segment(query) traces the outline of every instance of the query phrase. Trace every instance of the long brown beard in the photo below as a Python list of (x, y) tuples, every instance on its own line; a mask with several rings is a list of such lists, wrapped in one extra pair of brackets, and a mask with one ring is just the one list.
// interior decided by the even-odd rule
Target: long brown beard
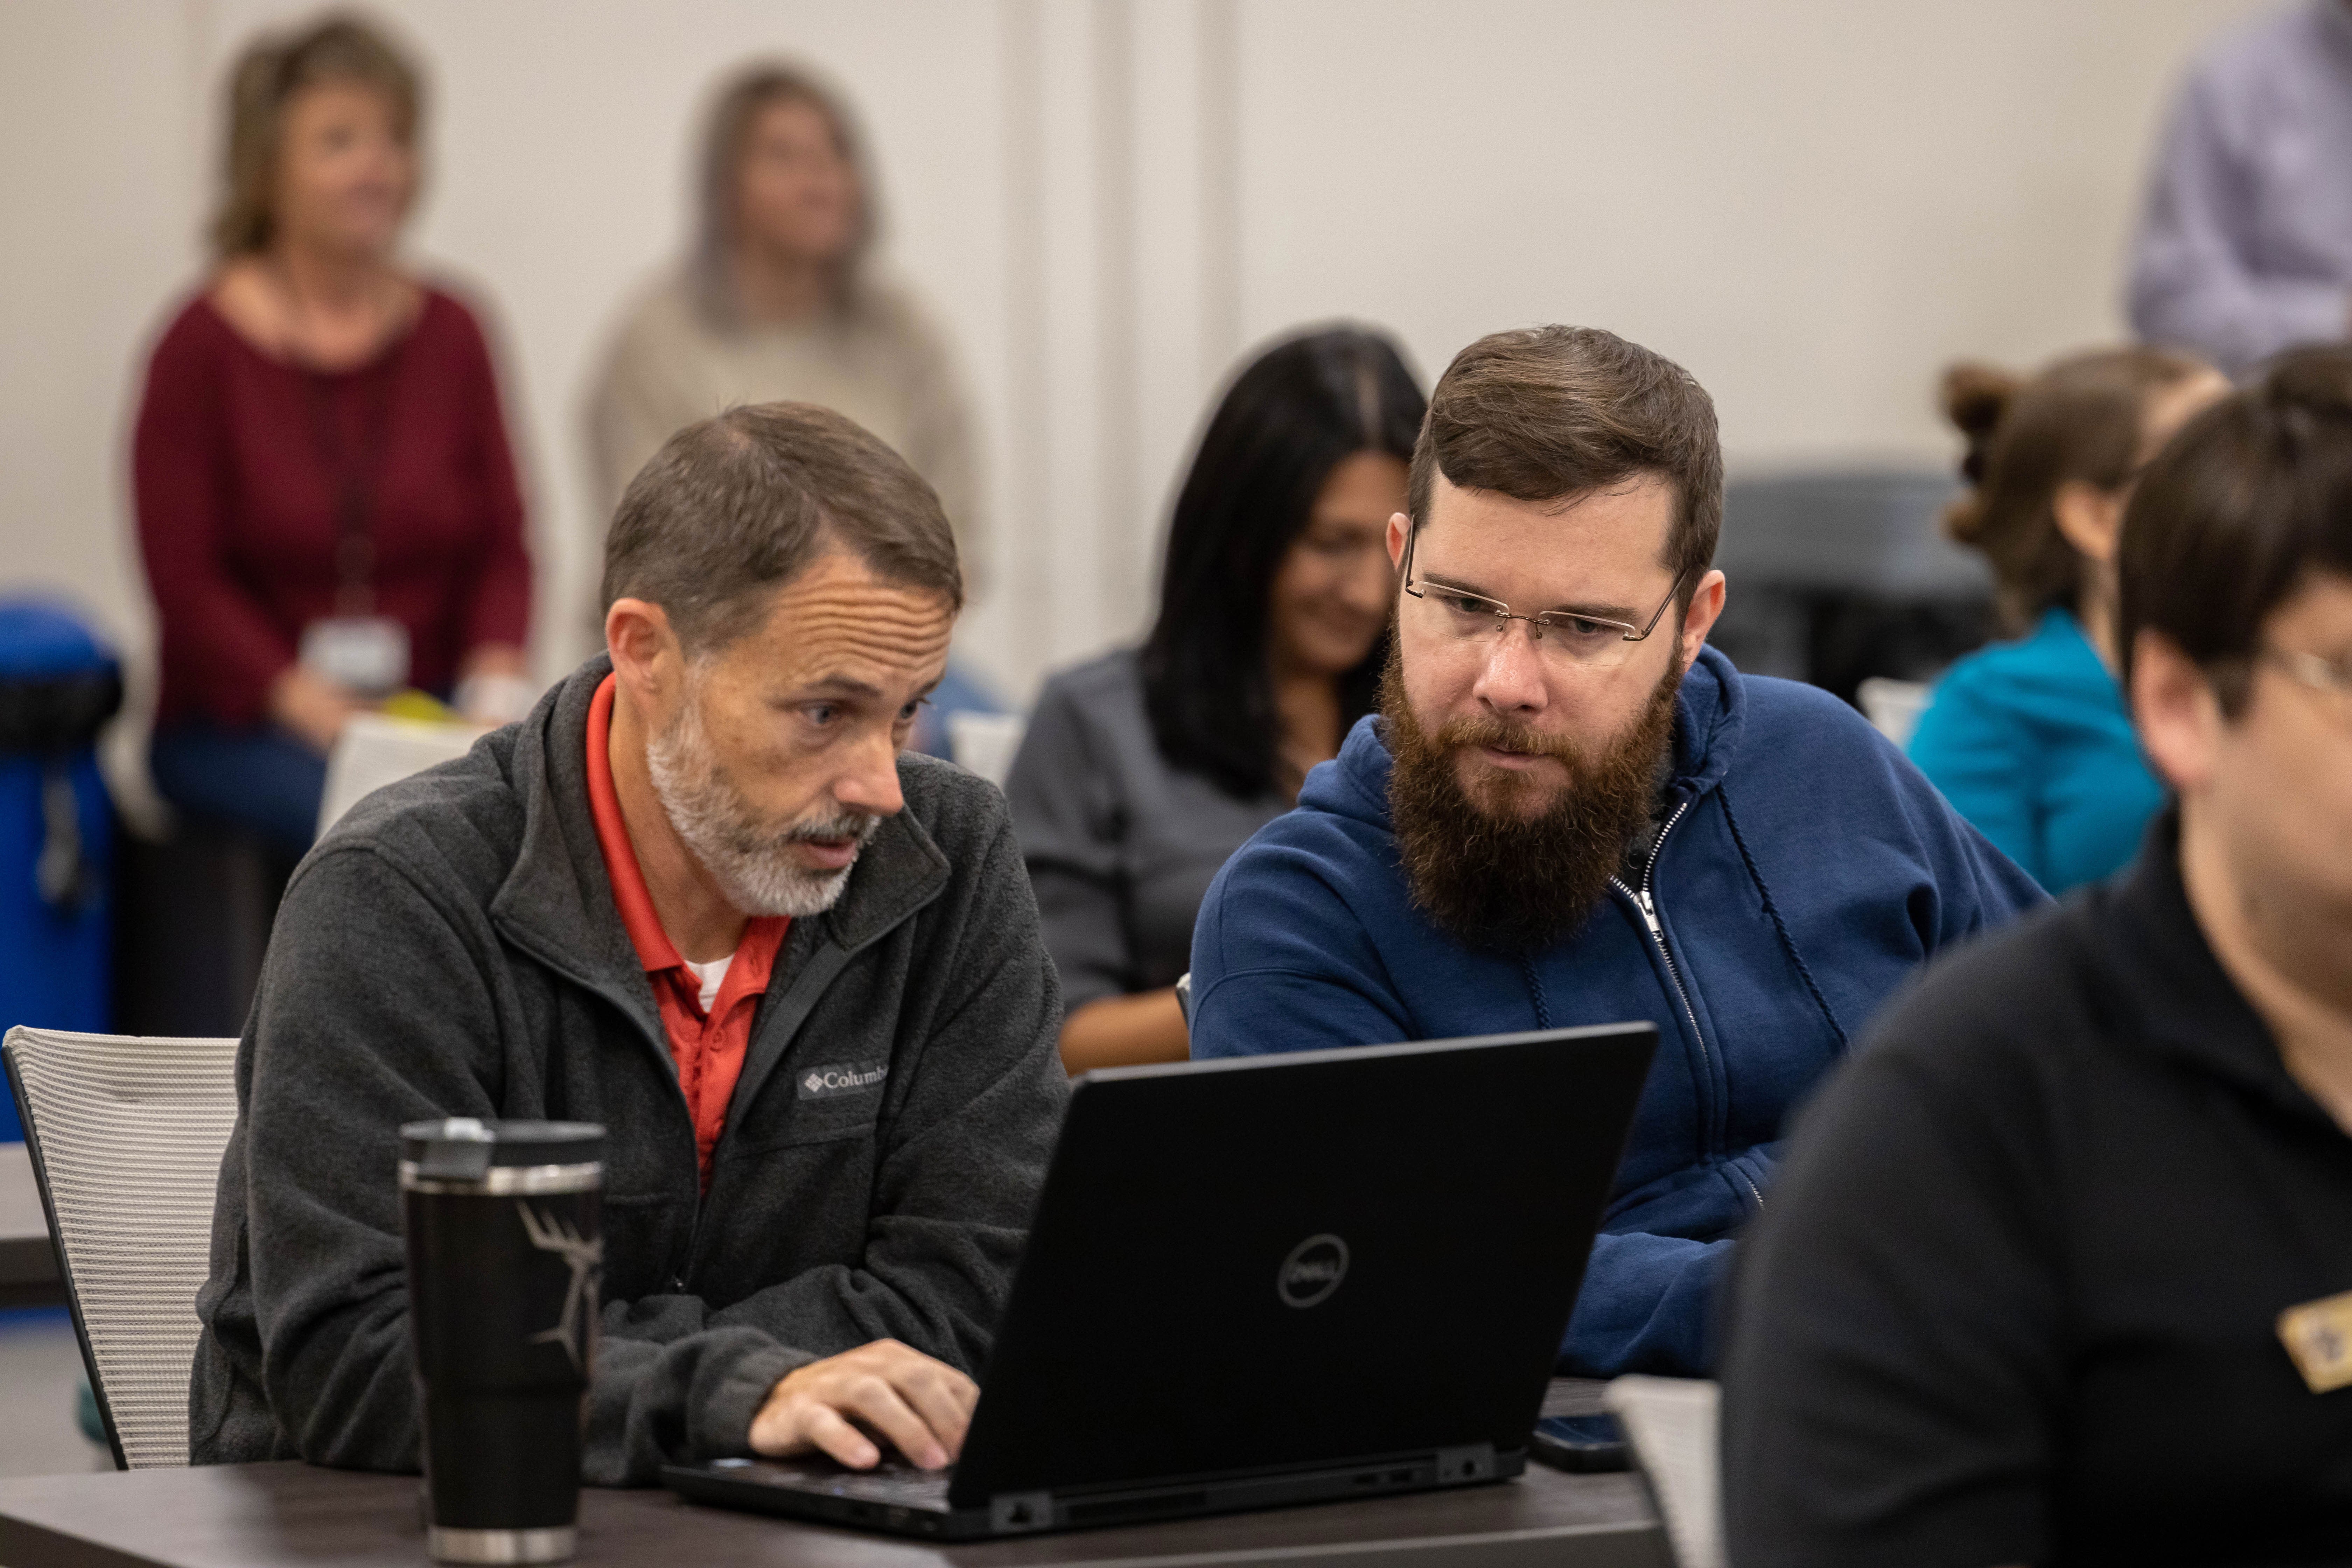
[[(1392, 823), (1412, 899), (1434, 922), (1471, 947), (1517, 954), (1549, 946), (1579, 930), (1602, 899), (1633, 839), (1650, 817), (1659, 763), (1669, 743), (1683, 666), (1678, 659), (1656, 686), (1639, 717), (1623, 736), (1596, 753), (1566, 737), (1545, 735), (1487, 713), (1454, 719), (1432, 737), (1421, 729), (1404, 696), (1399, 648), (1391, 642), (1380, 693), (1385, 739), (1394, 760), (1388, 790)], [(1522, 773), (1494, 771), (1475, 797), (1461, 784), (1456, 763), (1464, 749), (1475, 745), (1547, 755), (1562, 762), (1571, 781), (1542, 805), (1539, 785)]]

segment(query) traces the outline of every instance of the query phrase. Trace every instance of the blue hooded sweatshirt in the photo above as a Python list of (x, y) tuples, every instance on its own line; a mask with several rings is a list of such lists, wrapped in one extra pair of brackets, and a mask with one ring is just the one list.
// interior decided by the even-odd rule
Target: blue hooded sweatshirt
[(1620, 879), (1580, 931), (1553, 947), (1519, 958), (1468, 949), (1412, 905), (1394, 842), (1386, 793), (1391, 760), (1374, 717), (1358, 722), (1337, 760), (1311, 772), (1295, 811), (1262, 828), (1221, 870), (1201, 910), (1192, 950), (1192, 1054), (1202, 1058), (1646, 1019), (1661, 1040), (1564, 1345), (1562, 1370), (1599, 1377), (1640, 1370), (1692, 1375), (1709, 1368), (1709, 1303), (1734, 1231), (1764, 1203), (1784, 1121), (1894, 991), (1946, 946), (2047, 900), (2037, 885), (1958, 816), (1895, 747), (1835, 697), (1791, 681), (1741, 676), (1724, 655), (1706, 647), (1685, 678), (1676, 705), (1674, 775), (1644, 886)]

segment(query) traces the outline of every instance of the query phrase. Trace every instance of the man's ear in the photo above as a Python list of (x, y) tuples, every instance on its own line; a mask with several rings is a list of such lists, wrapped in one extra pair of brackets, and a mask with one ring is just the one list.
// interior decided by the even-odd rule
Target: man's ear
[(1709, 570), (1702, 579), (1683, 617), (1680, 631), (1682, 658), (1685, 668), (1694, 661), (1706, 637), (1722, 612), (1727, 594), (1727, 580), (1721, 570)]
[(1405, 512), (1400, 511), (1391, 515), (1386, 529), (1386, 545), (1393, 571), (1402, 573), (1403, 551), (1410, 536), (1411, 521)]
[(2145, 627), (2135, 637), (2129, 700), (2139, 741), (2156, 772), (2175, 790), (2185, 795), (2200, 788), (2212, 775), (2226, 721), (2210, 676), (2163, 634)]
[(621, 597), (608, 608), (605, 622), (607, 647), (618, 682), (656, 710), (665, 706), (667, 698), (682, 679), (685, 664), (683, 650), (665, 609), (657, 604), (632, 597)]
[(2102, 564), (2115, 561), (2124, 511), (2120, 497), (2086, 481), (2070, 480), (2061, 484), (2052, 497), (2053, 517), (2062, 536), (2078, 554)]

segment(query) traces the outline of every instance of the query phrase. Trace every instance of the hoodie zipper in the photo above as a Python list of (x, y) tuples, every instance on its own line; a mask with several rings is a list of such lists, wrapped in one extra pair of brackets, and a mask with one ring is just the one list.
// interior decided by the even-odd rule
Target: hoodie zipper
[(1649, 934), (1660, 952), (1704, 1060), (1710, 1060), (1709, 1053), (1675, 958), (1667, 943), (1656, 910), (1652, 891), (1654, 870), (1668, 835), (1693, 804), (1686, 800), (1675, 809), (1658, 834), (1644, 866), (1639, 889), (1630, 888), (1618, 877), (1612, 875), (1610, 883), (1636, 903)]
[[(1654, 874), (1668, 834), (1694, 803), (1687, 799), (1675, 809), (1660, 830), (1644, 866), (1639, 889), (1629, 888), (1620, 878), (1612, 876), (1610, 883), (1635, 902), (1649, 934), (1663, 959), (1703, 1060), (1712, 1068), (1711, 1058), (1677, 963), (1666, 941), (1653, 895)], [(1743, 1171), (1739, 1175), (1759, 1210), (1764, 1203), (1760, 1192)]]

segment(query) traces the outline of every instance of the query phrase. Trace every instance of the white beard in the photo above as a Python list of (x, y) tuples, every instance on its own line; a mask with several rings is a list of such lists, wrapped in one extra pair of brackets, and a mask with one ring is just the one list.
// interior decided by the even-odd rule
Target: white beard
[(694, 690), (689, 687), (676, 721), (647, 745), (647, 763), (654, 790), (675, 832), (719, 886), (732, 906), (747, 914), (799, 918), (823, 913), (838, 900), (856, 863), (831, 871), (812, 871), (793, 862), (789, 846), (803, 840), (854, 838), (862, 846), (879, 828), (880, 817), (865, 814), (833, 814), (805, 818), (779, 828), (762, 822), (731, 784), (712, 754)]

